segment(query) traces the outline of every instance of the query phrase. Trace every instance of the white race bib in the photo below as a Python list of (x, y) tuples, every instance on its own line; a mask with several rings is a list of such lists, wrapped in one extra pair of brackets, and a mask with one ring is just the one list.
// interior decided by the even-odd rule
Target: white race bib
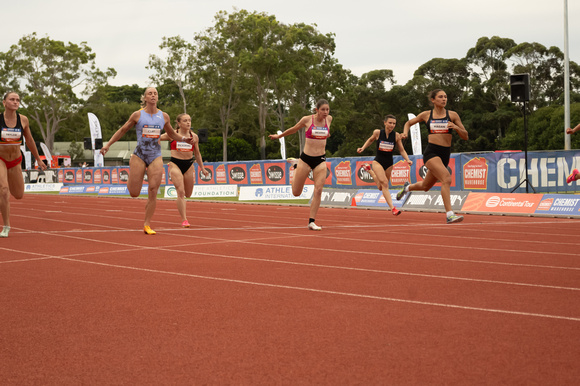
[(193, 149), (193, 145), (189, 143), (185, 142), (177, 142), (176, 146), (176, 150), (185, 152), (192, 151)]
[(449, 133), (449, 129), (448, 129), (447, 125), (449, 121), (445, 119), (441, 119), (437, 120), (432, 120), (430, 124), (430, 133), (433, 134), (445, 134)]
[(312, 138), (319, 139), (326, 139), (328, 136), (328, 128), (324, 127), (314, 127), (311, 132), (311, 134)]
[(159, 138), (161, 133), (161, 129), (159, 126), (155, 125), (156, 126), (151, 126), (145, 125), (142, 130), (142, 137), (149, 138)]
[(21, 139), (22, 133), (20, 128), (2, 128), (1, 131), (0, 141), (5, 144), (19, 144), (21, 143)]
[(389, 142), (385, 141), (380, 141), (378, 149), (381, 151), (390, 152), (392, 152), (394, 148), (394, 143)]

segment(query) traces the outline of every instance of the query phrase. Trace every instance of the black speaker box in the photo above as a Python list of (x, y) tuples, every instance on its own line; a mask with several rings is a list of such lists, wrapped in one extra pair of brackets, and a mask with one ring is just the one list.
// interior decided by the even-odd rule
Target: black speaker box
[(530, 79), (529, 74), (515, 74), (510, 76), (511, 96), (511, 102), (522, 102), (530, 100)]
[(198, 132), (199, 143), (204, 143), (208, 141), (208, 129), (199, 129)]

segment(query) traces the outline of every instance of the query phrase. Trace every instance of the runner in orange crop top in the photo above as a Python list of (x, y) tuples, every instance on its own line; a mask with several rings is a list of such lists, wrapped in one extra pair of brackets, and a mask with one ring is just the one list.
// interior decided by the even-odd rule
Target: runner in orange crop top
[(302, 195), (305, 183), (311, 170), (312, 171), (314, 183), (314, 188), (310, 208), (310, 215), (308, 229), (318, 231), (323, 229), (315, 223), (315, 218), (320, 206), (322, 191), (326, 177), (326, 141), (330, 135), (330, 126), (332, 122), (332, 116), (329, 115), (329, 106), (328, 101), (321, 99), (316, 104), (315, 114), (302, 117), (296, 125), (280, 134), (269, 135), (269, 138), (275, 140), (295, 133), (302, 129), (306, 129), (305, 135), (306, 139), (303, 151), (296, 163), (296, 167), (292, 184), (293, 195), (298, 197)]

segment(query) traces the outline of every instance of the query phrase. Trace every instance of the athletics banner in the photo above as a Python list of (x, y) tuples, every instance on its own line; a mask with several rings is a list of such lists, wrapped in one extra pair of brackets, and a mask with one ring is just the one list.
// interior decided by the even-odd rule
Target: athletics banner
[(240, 187), (239, 201), (258, 200), (260, 201), (275, 200), (310, 199), (311, 199), (314, 189), (314, 187), (310, 185), (305, 185), (300, 196), (296, 197), (292, 194), (292, 187), (289, 185), (285, 185), (281, 186), (263, 186), (261, 187), (245, 186)]
[[(410, 127), (410, 133), (412, 144), (413, 155), (422, 155), (422, 148), (420, 128), (419, 122)], [(408, 112), (408, 116), (409, 120), (410, 120), (417, 117), (413, 114)]]
[(101, 128), (100, 123), (96, 115), (92, 113), (88, 113), (88, 117), (90, 129), (91, 138), (93, 154), (94, 158), (94, 167), (100, 167), (104, 166), (104, 160), (103, 156), (100, 151), (96, 149), (95, 142), (96, 139), (102, 139)]

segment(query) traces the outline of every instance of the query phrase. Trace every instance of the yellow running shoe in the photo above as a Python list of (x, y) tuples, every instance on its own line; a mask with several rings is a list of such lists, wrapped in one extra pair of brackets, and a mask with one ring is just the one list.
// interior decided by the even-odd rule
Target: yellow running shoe
[(148, 235), (155, 235), (156, 233), (155, 231), (150, 228), (150, 226), (145, 226), (144, 229), (144, 233)]

